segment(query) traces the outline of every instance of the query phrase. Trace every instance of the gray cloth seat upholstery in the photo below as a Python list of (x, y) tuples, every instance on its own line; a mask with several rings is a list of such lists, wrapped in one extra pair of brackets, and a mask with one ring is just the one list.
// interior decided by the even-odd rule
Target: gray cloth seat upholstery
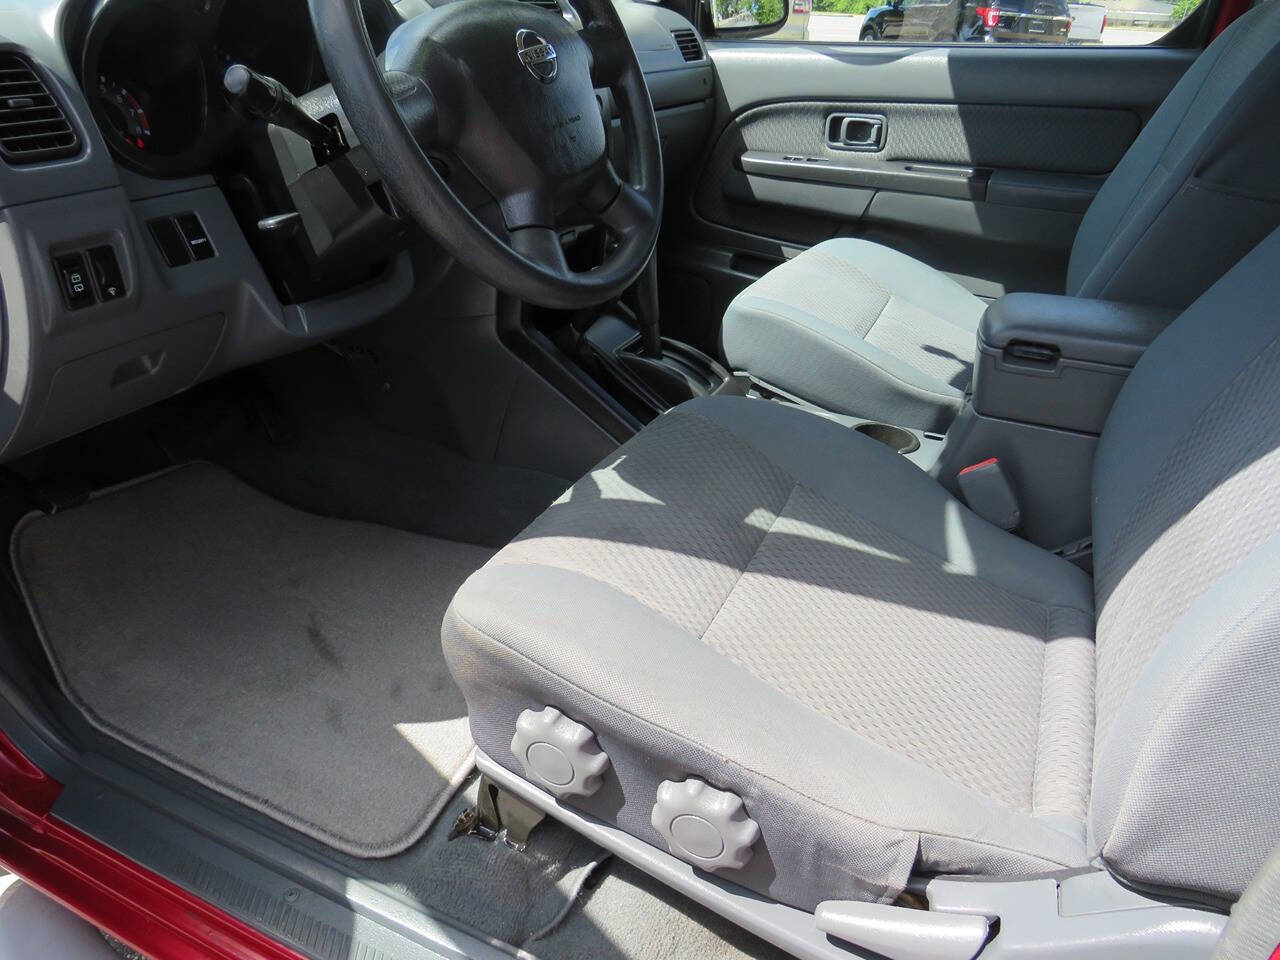
[(1239, 901), (1232, 909), (1230, 918), (1220, 943), (1214, 954), (1214, 960), (1272, 960), (1280, 951), (1280, 847), (1277, 847), (1250, 884)]
[[(1280, 189), (1273, 174), (1280, 162), (1280, 131), (1274, 117), (1274, 92), (1280, 85), (1280, 1), (1266, 0), (1223, 32), (1179, 81), (1102, 186), (1081, 222), (1068, 262), (1066, 295), (1183, 309), (1280, 223)], [(926, 429), (944, 430), (958, 411), (971, 377), (977, 326), (985, 303), (924, 263), (874, 243), (840, 237), (819, 244), (771, 271), (734, 298), (722, 321), (722, 347), (729, 364), (782, 391), (832, 411)]]
[(695, 777), (739, 795), (761, 831), (751, 861), (725, 878), (804, 909), (828, 898), (892, 901), (915, 870), (1018, 877), (1101, 862), (1129, 880), (1235, 899), (1280, 836), (1273, 800), (1280, 789), (1280, 575), (1280, 261), (1277, 231), (1171, 325), (1148, 350), (1123, 389), (1099, 441), (1094, 488), (1095, 577), (981, 520), (905, 459), (826, 418), (770, 401), (726, 397), (700, 398), (659, 418), (584, 478), (459, 590), (442, 625), (445, 656), (466, 698), (474, 739), (496, 762), (523, 773), (509, 745), (520, 712), (552, 706), (592, 729), (611, 762), (600, 791), (573, 804), (657, 846), (649, 814), (660, 782)]
[(826, 409), (926, 429), (945, 429), (959, 410), (971, 379), (978, 325), (987, 304), (958, 283), (921, 262), (882, 245), (849, 237), (825, 241), (773, 270), (744, 290), (731, 304), (722, 323), (722, 348), (734, 369), (748, 371), (771, 385)]
[[(926, 475), (882, 445), (807, 413), (763, 402), (711, 397), (682, 406), (643, 432), (553, 506), (459, 594), (448, 619), (446, 650), (468, 702), (475, 741), (492, 756), (510, 761), (513, 711), (550, 704), (591, 725), (624, 781), (618, 810), (613, 796), (588, 799), (584, 807), (661, 846), (649, 820), (657, 780), (696, 772), (743, 797), (766, 836), (743, 881), (782, 900), (813, 907), (819, 890), (870, 900), (894, 898), (919, 857), (943, 871), (979, 862), (994, 873), (1039, 871), (1084, 864), (1083, 827), (1092, 731), (1092, 596), (1083, 572), (975, 518)], [(518, 683), (526, 660), (539, 666), (516, 702), (485, 679), (498, 670)]]

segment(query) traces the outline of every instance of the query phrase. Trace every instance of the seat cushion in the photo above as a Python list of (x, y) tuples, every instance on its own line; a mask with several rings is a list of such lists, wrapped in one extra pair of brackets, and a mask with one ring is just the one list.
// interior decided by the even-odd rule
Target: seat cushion
[(766, 401), (718, 397), (689, 402), (660, 418), (576, 485), (459, 591), (444, 623), (444, 649), (468, 704), (474, 738), (495, 761), (522, 772), (509, 746), (519, 712), (551, 705), (592, 728), (613, 763), (604, 788), (578, 805), (640, 838), (662, 845), (648, 818), (659, 782), (693, 775), (739, 794), (763, 831), (750, 864), (726, 876), (776, 899), (808, 909), (827, 898), (892, 900), (915, 868), (1015, 877), (1085, 863), (1082, 826), (1091, 764), (1093, 701), (1092, 590), (1081, 570), (978, 519), (925, 474), (878, 443), (807, 412)]
[(986, 304), (946, 276), (908, 256), (867, 241), (844, 238), (823, 242), (776, 268), (747, 288), (731, 304), (723, 320), (722, 346), (730, 364), (787, 393), (832, 411), (913, 427), (944, 430), (957, 413), (971, 378), (977, 328)]

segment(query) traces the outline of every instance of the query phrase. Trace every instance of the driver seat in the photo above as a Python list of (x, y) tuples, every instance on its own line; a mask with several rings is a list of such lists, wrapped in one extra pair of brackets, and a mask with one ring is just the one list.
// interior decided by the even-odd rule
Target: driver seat
[(703, 397), (661, 416), (594, 469), (460, 588), (443, 622), (443, 650), (467, 701), (474, 741), (493, 761), (580, 810), (764, 896), (810, 911), (824, 899), (894, 901), (913, 874), (928, 872), (1021, 878), (1100, 863), (1133, 882), (1236, 899), (1280, 835), (1274, 800), (1280, 788), (1280, 389), (1280, 236), (1276, 231), (1166, 330), (1147, 351), (1120, 394), (1098, 445), (1094, 492), (1095, 576), (978, 518), (923, 472), (888, 448), (823, 417), (769, 400)]
[[(1181, 78), (1108, 177), (1081, 220), (1068, 263), (1065, 293), (1072, 296), (1183, 309), (1280, 223), (1280, 196), (1273, 181), (1280, 155), (1273, 98), (1280, 85), (1280, 0), (1264, 0), (1221, 34)], [(821, 243), (777, 267), (742, 291), (728, 307), (722, 322), (722, 347), (729, 366), (776, 390), (834, 412), (927, 430), (945, 431), (959, 411), (971, 380), (978, 328), (986, 303), (944, 274), (903, 253), (862, 239), (838, 238)], [(891, 128), (884, 151), (868, 160), (910, 160), (911, 152), (897, 152)]]

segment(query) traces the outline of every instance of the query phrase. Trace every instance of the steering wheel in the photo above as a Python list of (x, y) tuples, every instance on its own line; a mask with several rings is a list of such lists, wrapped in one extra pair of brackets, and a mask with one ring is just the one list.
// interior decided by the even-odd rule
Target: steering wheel
[[(499, 289), (541, 306), (575, 310), (615, 299), (633, 283), (652, 255), (660, 223), (663, 185), (659, 134), (644, 77), (612, 0), (573, 0), (584, 26), (580, 33), (560, 15), (520, 0), (457, 0), (404, 23), (392, 33), (381, 65), (372, 51), (359, 0), (308, 0), (323, 61), (345, 115), (397, 201), (453, 257)], [(566, 263), (557, 228), (572, 212), (575, 223), (592, 222), (605, 227), (617, 246), (601, 267), (578, 273)], [(460, 161), (497, 202), (501, 223), (488, 227), (457, 197), (427, 154)], [(609, 88), (620, 105), (627, 142), (628, 177), (620, 177), (611, 161), (597, 88)]]

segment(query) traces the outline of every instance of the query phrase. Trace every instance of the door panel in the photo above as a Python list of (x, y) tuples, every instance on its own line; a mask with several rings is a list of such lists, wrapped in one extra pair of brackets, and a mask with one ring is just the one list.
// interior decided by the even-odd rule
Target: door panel
[[(1014, 290), (1061, 292), (1071, 243), (1088, 202), (1196, 54), (1163, 48), (1037, 49), (984, 45), (909, 48), (885, 44), (789, 45), (746, 41), (708, 44), (718, 83), (716, 131), (692, 190), (687, 221), (671, 231), (663, 253), (664, 315), (676, 323), (672, 332), (714, 347), (720, 317), (730, 298), (768, 266), (830, 236), (859, 236), (894, 247), (949, 273), (980, 296), (995, 297)], [(839, 143), (839, 119), (845, 115), (884, 119), (875, 145)], [(854, 140), (867, 140), (872, 128), (858, 124)]]
[[(753, 233), (771, 221), (759, 207), (779, 205), (774, 191), (755, 203), (742, 187), (746, 175), (777, 178), (790, 183), (842, 184), (850, 188), (894, 189), (953, 198), (967, 194), (974, 201), (985, 200), (986, 180), (994, 170), (1031, 170), (1044, 173), (1104, 174), (1114, 167), (1140, 129), (1140, 118), (1133, 110), (1014, 105), (821, 101), (771, 104), (747, 110), (726, 127), (711, 154), (697, 188), (694, 210), (708, 222)], [(877, 151), (849, 151), (829, 143), (830, 118), (845, 115), (884, 116), (883, 146)], [(788, 222), (770, 234), (791, 242), (812, 243), (824, 238), (827, 224), (808, 224), (798, 231)], [(808, 191), (815, 195), (833, 192), (829, 188), (792, 191), (797, 211), (816, 207), (801, 201)], [(830, 209), (819, 201), (815, 210)]]
[(853, 99), (950, 103), (983, 103), (1127, 108), (1148, 117), (1188, 67), (1199, 51), (1158, 47), (1070, 48), (1002, 46), (984, 44), (914, 47), (879, 44), (789, 44), (747, 40), (731, 41), (716, 40), (706, 43), (718, 80), (723, 120), (763, 103), (821, 99), (838, 101)]

